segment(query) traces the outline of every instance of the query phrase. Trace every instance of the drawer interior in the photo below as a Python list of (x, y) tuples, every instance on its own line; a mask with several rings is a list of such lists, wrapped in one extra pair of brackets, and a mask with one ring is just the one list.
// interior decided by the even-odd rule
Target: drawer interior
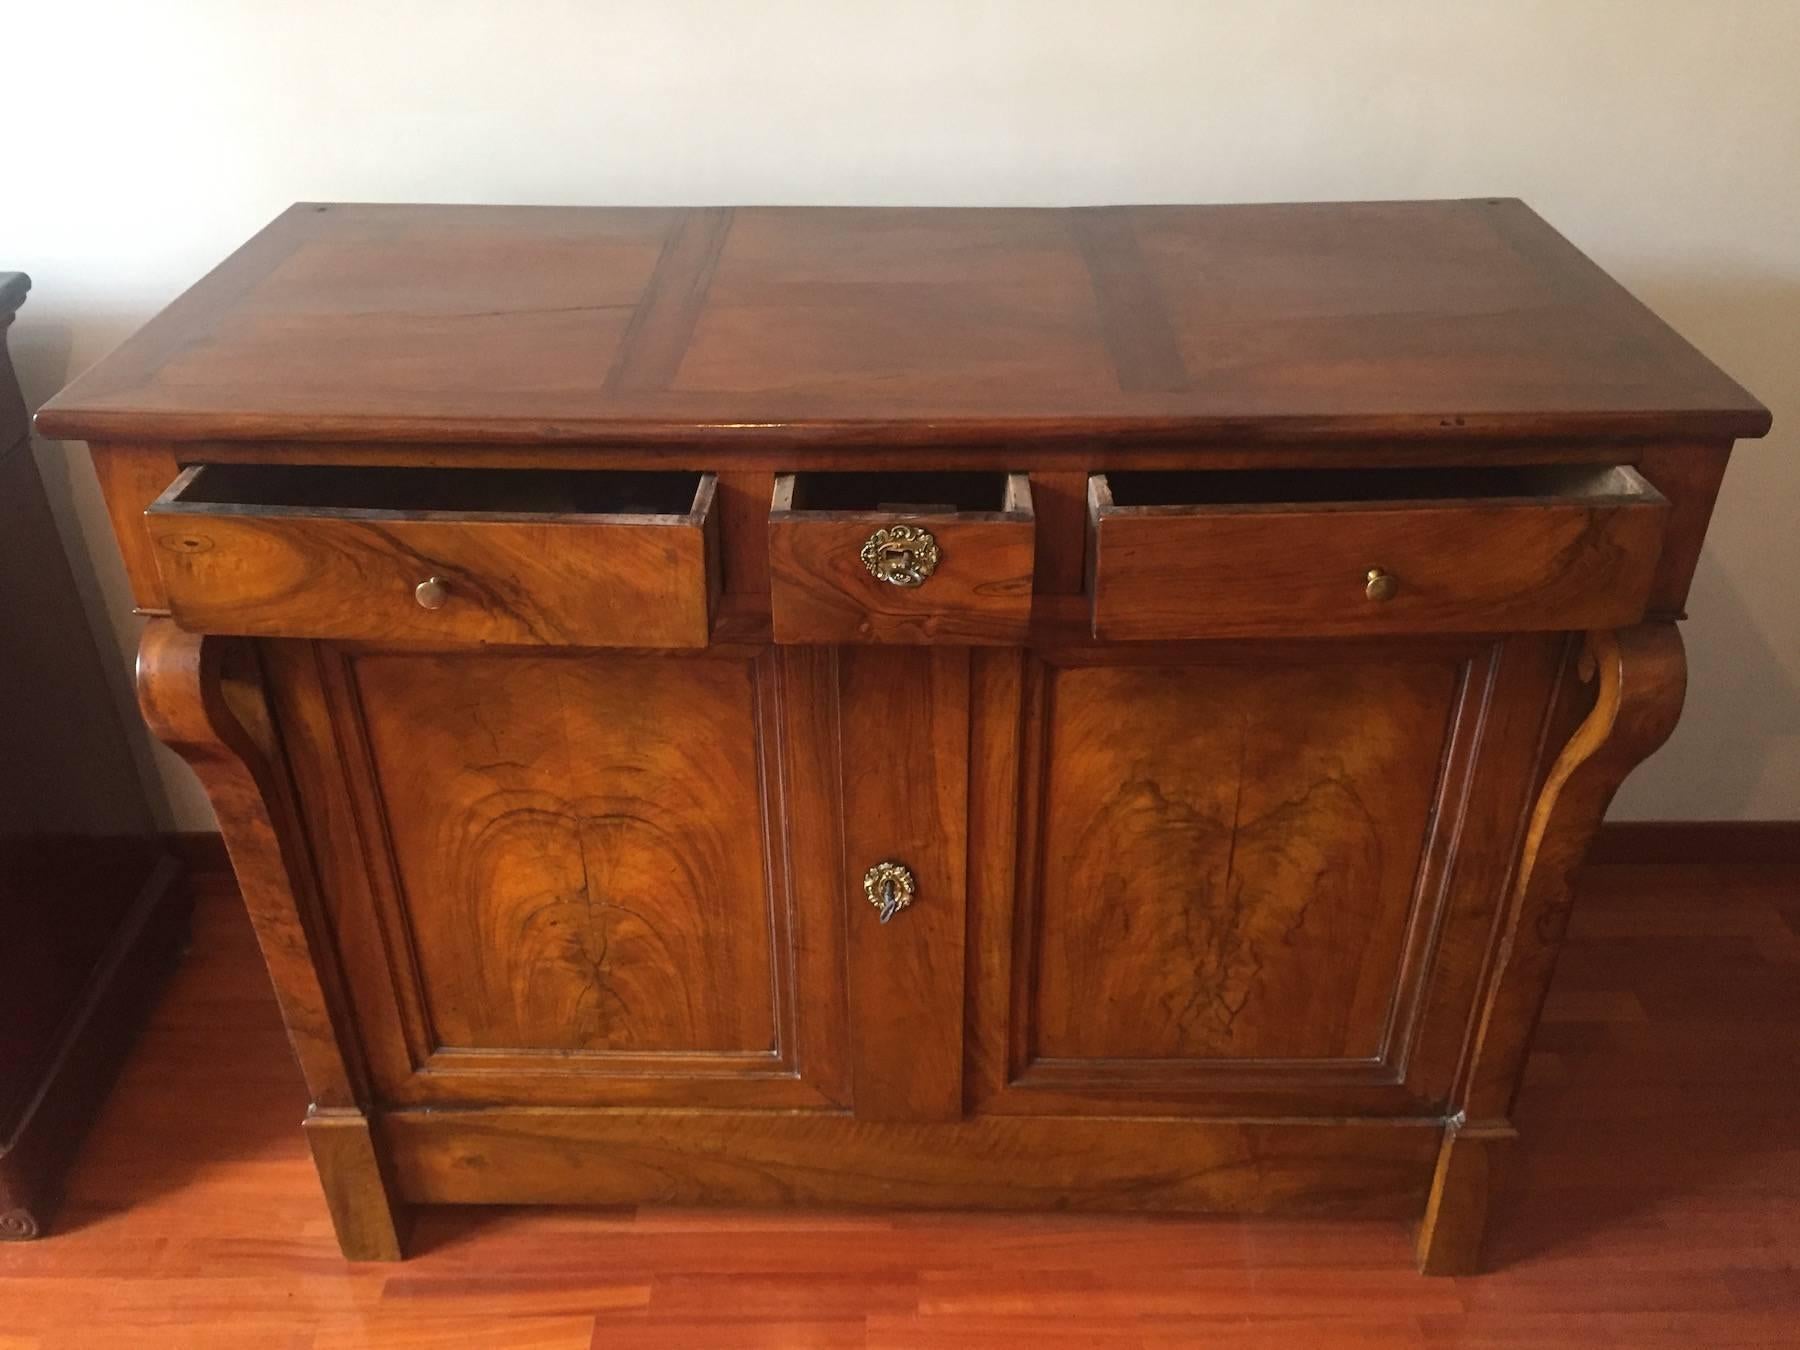
[(774, 511), (918, 516), (1012, 514), (1030, 510), (1025, 477), (999, 471), (944, 472), (805, 472), (778, 476)]
[(1303, 505), (1321, 509), (1442, 501), (1512, 501), (1573, 500), (1594, 503), (1654, 499), (1654, 490), (1630, 468), (1602, 465), (1502, 465), (1496, 466), (1359, 469), (1306, 469), (1116, 472), (1098, 476), (1102, 507), (1152, 510), (1159, 508), (1182, 510), (1211, 506), (1245, 507)]
[(210, 513), (248, 509), (260, 514), (352, 513), (361, 516), (402, 516), (413, 518), (439, 513), (459, 516), (533, 517), (563, 515), (689, 518), (698, 508), (703, 475), (696, 471), (627, 471), (234, 464), (203, 464), (187, 469), (151, 510), (187, 510)]

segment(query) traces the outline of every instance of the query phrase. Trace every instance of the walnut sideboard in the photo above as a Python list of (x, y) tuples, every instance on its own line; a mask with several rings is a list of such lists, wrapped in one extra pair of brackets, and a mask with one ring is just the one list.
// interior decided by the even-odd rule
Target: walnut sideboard
[(1685, 689), (1678, 621), (1733, 439), (1766, 432), (1767, 411), (1516, 200), (1048, 210), (475, 208), (298, 204), (41, 411), (43, 432), (89, 442), (141, 611), (140, 697), (152, 728), (192, 763), (213, 801), (314, 1103), (304, 1124), (346, 1255), (398, 1257), (407, 1205), (480, 1202), (838, 1204), (1418, 1215), (1424, 1270), (1472, 1269), (1522, 1067), (1569, 912), (1570, 877), (1620, 780), (1670, 733)]

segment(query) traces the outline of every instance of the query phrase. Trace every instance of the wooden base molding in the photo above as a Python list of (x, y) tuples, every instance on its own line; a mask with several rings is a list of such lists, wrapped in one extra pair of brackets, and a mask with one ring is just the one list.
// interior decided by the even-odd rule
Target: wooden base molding
[(1453, 1126), (1444, 1134), (1431, 1193), (1417, 1236), (1416, 1257), (1420, 1273), (1428, 1275), (1468, 1275), (1479, 1271), (1489, 1205), (1506, 1155), (1517, 1138), (1517, 1132), (1505, 1121)]
[(357, 1110), (322, 1111), (314, 1108), (303, 1121), (307, 1139), (320, 1176), (341, 1249), (348, 1260), (400, 1260), (406, 1216), (394, 1203), (385, 1170), (375, 1147), (368, 1118)]
[(375, 1122), (404, 1199), (422, 1203), (641, 1203), (750, 1206), (829, 1205), (901, 1209), (1042, 1209), (1399, 1217), (1419, 1213), (1432, 1177), (1442, 1131), (1437, 1121), (1263, 1122), (985, 1116), (953, 1122), (868, 1122), (841, 1115), (664, 1113), (498, 1108), (485, 1110), (388, 1111)]

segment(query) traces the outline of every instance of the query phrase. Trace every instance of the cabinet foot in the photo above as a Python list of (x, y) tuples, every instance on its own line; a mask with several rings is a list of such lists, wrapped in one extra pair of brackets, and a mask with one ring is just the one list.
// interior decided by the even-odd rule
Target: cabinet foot
[(1490, 1201), (1506, 1156), (1518, 1133), (1504, 1121), (1450, 1127), (1442, 1143), (1428, 1203), (1417, 1235), (1416, 1260), (1422, 1275), (1464, 1275), (1478, 1272)]
[(381, 1163), (367, 1116), (357, 1111), (312, 1111), (304, 1122), (305, 1131), (322, 1184), (341, 1252), (348, 1261), (396, 1261), (402, 1259), (403, 1209), (395, 1202)]

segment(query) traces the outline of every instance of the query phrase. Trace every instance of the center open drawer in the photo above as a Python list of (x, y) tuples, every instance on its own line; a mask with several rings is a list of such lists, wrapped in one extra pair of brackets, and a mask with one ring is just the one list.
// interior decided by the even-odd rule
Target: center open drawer
[(580, 646), (705, 647), (717, 584), (714, 474), (697, 473), (214, 464), (187, 468), (145, 514), (173, 618), (189, 630), (259, 636)]
[(893, 473), (818, 472), (777, 475), (769, 519), (772, 627), (776, 641), (784, 643), (927, 643), (1001, 645), (1022, 641), (1029, 628), (1033, 588), (1035, 520), (1027, 475), (997, 472)]
[(1428, 469), (1209, 471), (1097, 474), (1089, 477), (1090, 583), (1094, 636), (1104, 639), (1144, 640), (1242, 636), (1575, 630), (1631, 624), (1644, 614), (1661, 546), (1668, 502), (1631, 467), (1552, 465)]

